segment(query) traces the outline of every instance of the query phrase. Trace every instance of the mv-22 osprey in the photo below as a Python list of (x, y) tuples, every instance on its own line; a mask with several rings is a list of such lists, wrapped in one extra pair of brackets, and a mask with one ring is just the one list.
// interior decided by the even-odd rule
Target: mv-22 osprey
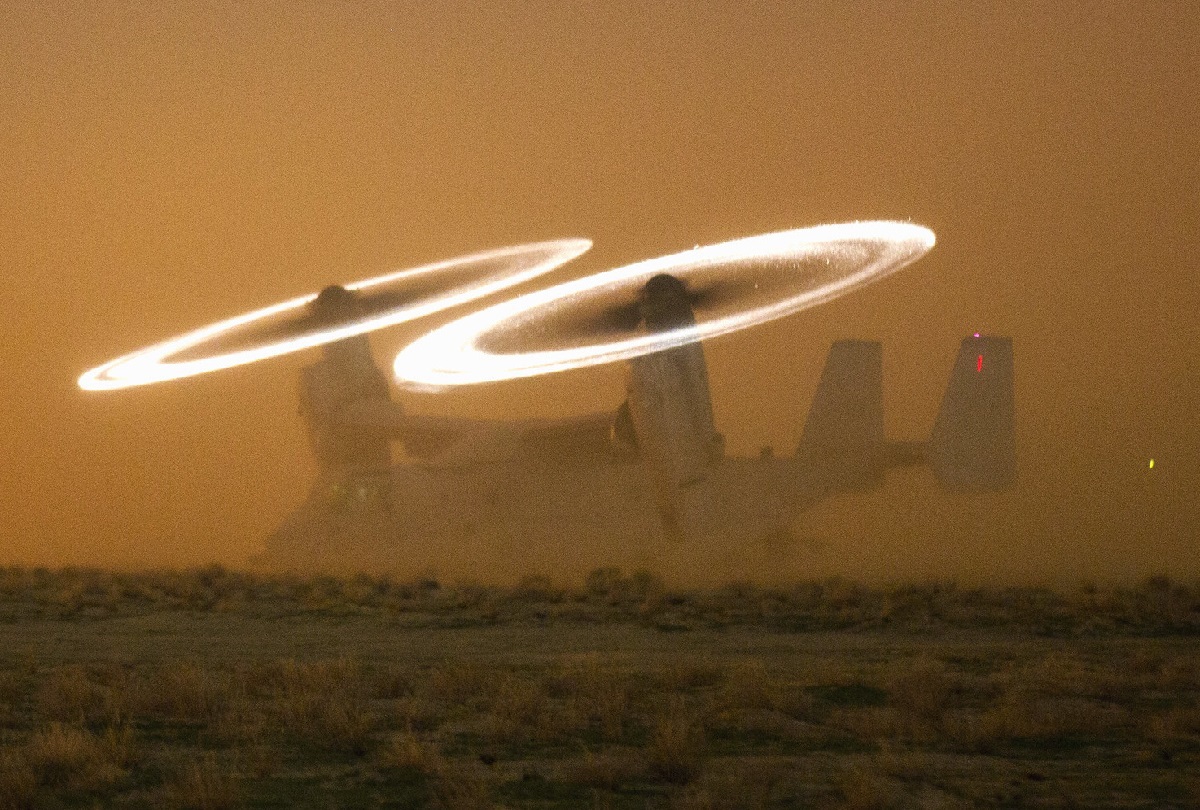
[[(878, 488), (890, 468), (927, 463), (944, 489), (956, 492), (988, 492), (1008, 487), (1016, 479), (1012, 339), (975, 334), (962, 340), (932, 432), (926, 441), (891, 441), (884, 436), (881, 343), (846, 339), (832, 345), (794, 455), (728, 456), (714, 422), (707, 367), (700, 341), (687, 339), (698, 317), (751, 290), (745, 283), (663, 272), (632, 274), (599, 304), (550, 308), (541, 322), (482, 340), (489, 352), (576, 347), (580, 336), (648, 335), (624, 358), (628, 366), (626, 398), (607, 413), (557, 420), (500, 423), (409, 415), (393, 401), (364, 334), (326, 345), (322, 360), (305, 370), (301, 383), (301, 406), (321, 472), (308, 498), (269, 539), (261, 562), (272, 566), (418, 572), (447, 570), (485, 576), (490, 573), (586, 571), (602, 565), (653, 566), (665, 555), (686, 556), (689, 548), (745, 549), (786, 536), (799, 514), (824, 497)], [(354, 316), (354, 296), (334, 286), (312, 304), (334, 321)], [(391, 441), (402, 442), (407, 459), (391, 464)], [(654, 335), (681, 335), (685, 338), (654, 341)], [(412, 345), (428, 344), (439, 329)]]

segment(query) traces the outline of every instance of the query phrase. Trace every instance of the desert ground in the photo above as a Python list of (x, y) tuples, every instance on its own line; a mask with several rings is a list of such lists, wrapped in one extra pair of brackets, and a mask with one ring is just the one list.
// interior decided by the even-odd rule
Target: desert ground
[(721, 808), (1196, 807), (1200, 801), (1200, 586), (1159, 577), (1126, 586), (963, 588), (948, 582), (869, 587), (841, 580), (763, 586), (741, 583), (698, 589), (674, 588), (648, 573), (598, 569), (576, 584), (531, 578), (509, 587), (427, 580), (248, 573), (212, 567), (197, 570), (125, 572), (84, 569), (0, 569), (0, 807), (303, 807)]

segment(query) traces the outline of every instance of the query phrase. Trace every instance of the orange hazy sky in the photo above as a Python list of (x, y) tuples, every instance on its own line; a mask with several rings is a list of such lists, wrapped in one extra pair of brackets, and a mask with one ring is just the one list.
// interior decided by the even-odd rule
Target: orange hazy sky
[[(175, 383), (111, 393), (82, 393), (74, 380), (86, 368), (186, 329), (337, 282), (498, 245), (563, 236), (590, 236), (597, 246), (561, 278), (751, 233), (851, 219), (906, 218), (934, 228), (940, 243), (928, 257), (891, 278), (833, 304), (708, 345), (718, 422), (734, 452), (795, 445), (830, 341), (846, 336), (883, 340), (888, 431), (896, 438), (921, 438), (929, 431), (959, 338), (976, 330), (1015, 338), (1020, 486), (1008, 493), (966, 499), (940, 494), (927, 471), (895, 472), (881, 491), (823, 502), (796, 526), (813, 550), (811, 573), (970, 578), (1196, 575), (1200, 481), (1200, 284), (1194, 267), (1200, 240), (1200, 17), (1189, 2), (637, 3), (230, 2), (89, 4), (12, 0), (0, 7), (0, 245), (8, 294), (1, 298), (0, 564), (175, 565), (242, 561), (304, 496), (313, 472), (294, 398), (303, 354)], [(437, 394), (398, 395), (412, 411), (494, 417), (552, 416), (612, 407), (623, 397), (620, 367)], [(428, 323), (375, 336), (381, 363)]]

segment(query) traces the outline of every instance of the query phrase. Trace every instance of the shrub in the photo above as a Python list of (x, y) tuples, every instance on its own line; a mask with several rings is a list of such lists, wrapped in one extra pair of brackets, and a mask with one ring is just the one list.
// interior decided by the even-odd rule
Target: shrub
[(0, 746), (0, 810), (22, 810), (32, 806), (38, 791), (39, 778), (25, 750), (14, 746)]
[(420, 740), (410, 731), (391, 735), (387, 742), (377, 751), (376, 760), (379, 765), (386, 767), (414, 769), (428, 775), (436, 775), (447, 767), (445, 759), (435, 746)]
[(889, 701), (918, 728), (923, 726), (934, 734), (942, 728), (942, 717), (953, 693), (961, 690), (961, 686), (942, 662), (933, 659), (923, 658), (914, 661), (901, 672), (889, 680)]
[(376, 717), (369, 709), (364, 680), (357, 663), (340, 658), (335, 661), (304, 664), (288, 661), (282, 667), (280, 688), (274, 699), (274, 713), (286, 730), (303, 739), (358, 754), (364, 753), (376, 723)]
[(646, 752), (649, 772), (658, 778), (673, 784), (687, 784), (697, 776), (701, 768), (705, 742), (703, 729), (681, 696), (672, 696), (664, 710), (657, 718), (653, 728), (651, 742)]
[(141, 711), (163, 714), (171, 719), (212, 723), (228, 708), (233, 690), (232, 678), (228, 674), (205, 669), (190, 661), (183, 661), (158, 670), (138, 697)]
[(485, 718), (486, 732), (496, 740), (518, 742), (528, 740), (536, 728), (545, 703), (539, 684), (515, 673), (509, 673), (501, 682)]
[(47, 719), (65, 722), (83, 722), (94, 717), (103, 700), (99, 691), (91, 682), (82, 666), (67, 666), (50, 674), (37, 693), (37, 704), (40, 711)]
[(632, 749), (621, 749), (594, 753), (588, 750), (582, 759), (572, 761), (563, 767), (563, 776), (566, 781), (608, 791), (615, 791), (630, 783), (644, 778), (646, 771), (646, 763), (640, 753)]
[(624, 733), (630, 700), (630, 682), (627, 674), (602, 667), (595, 658), (588, 658), (583, 664), (576, 667), (568, 674), (564, 675), (563, 682), (573, 684), (573, 690), (567, 704), (571, 709), (581, 713), (589, 722), (597, 723), (603, 739), (613, 741), (620, 739)]
[(112, 737), (107, 742), (85, 730), (53, 722), (48, 728), (34, 734), (27, 744), (25, 750), (28, 762), (40, 784), (52, 787), (64, 787), (70, 791), (95, 792), (110, 787), (126, 774), (121, 763), (129, 758), (125, 738)]
[(185, 764), (173, 780), (164, 785), (162, 793), (166, 804), (179, 810), (230, 810), (240, 805), (240, 797), (237, 783), (229, 768), (221, 764), (213, 753), (209, 753)]

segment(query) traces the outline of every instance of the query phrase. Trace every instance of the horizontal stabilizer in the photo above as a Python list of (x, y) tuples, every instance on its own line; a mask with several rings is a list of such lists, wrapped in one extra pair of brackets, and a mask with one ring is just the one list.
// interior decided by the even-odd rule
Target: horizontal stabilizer
[(866, 491), (882, 484), (884, 475), (884, 434), (882, 395), (882, 345), (876, 341), (842, 340), (832, 344), (804, 429), (797, 455), (809, 472), (813, 484), (827, 491)]
[(1011, 337), (969, 337), (962, 341), (947, 390), (939, 411), (927, 451), (937, 479), (948, 491), (975, 492), (1003, 489), (1016, 481), (1014, 421), (1013, 353)]

